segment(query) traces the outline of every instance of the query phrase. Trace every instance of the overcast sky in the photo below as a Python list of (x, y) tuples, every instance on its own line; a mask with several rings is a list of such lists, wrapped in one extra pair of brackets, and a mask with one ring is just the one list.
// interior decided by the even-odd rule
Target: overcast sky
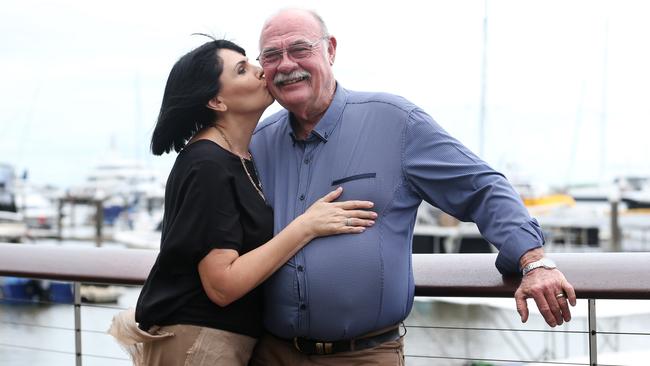
[[(479, 117), (482, 78), (483, 20), (487, 13), (485, 128), (482, 157), (509, 176), (522, 175), (539, 182), (557, 184), (597, 181), (618, 174), (650, 174), (650, 21), (650, 5), (645, 1), (554, 1), (488, 0), (476, 0), (454, 1), (229, 1), (56, 1), (4, 0), (0, 17), (0, 161), (14, 164), (19, 172), (28, 169), (31, 181), (65, 186), (82, 182), (93, 166), (109, 156), (112, 147), (122, 158), (137, 159), (166, 173), (175, 155), (154, 158), (147, 149), (169, 69), (179, 57), (206, 40), (189, 34), (201, 31), (238, 42), (253, 60), (259, 51), (257, 41), (264, 19), (282, 7), (298, 5), (319, 11), (338, 40), (335, 76), (348, 89), (384, 91), (402, 95), (425, 109), (446, 129), (477, 153), (480, 149)], [(279, 109), (276, 103), (267, 113)]]

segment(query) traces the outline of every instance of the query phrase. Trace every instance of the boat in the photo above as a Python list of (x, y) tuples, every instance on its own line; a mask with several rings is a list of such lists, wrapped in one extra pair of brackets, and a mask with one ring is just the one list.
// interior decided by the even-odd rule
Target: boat
[(485, 240), (480, 233), (476, 224), (469, 222), (462, 222), (426, 202), (422, 202), (418, 209), (416, 221), (414, 228), (413, 244), (412, 253), (489, 253), (495, 250), (492, 245)]
[[(38, 280), (25, 278), (5, 277), (0, 285), (0, 298), (4, 303), (13, 304), (22, 304), (38, 302), (65, 304), (72, 304), (74, 301), (74, 288), (72, 283), (68, 282)], [(116, 303), (123, 292), (117, 287), (112, 285), (84, 285), (80, 285), (80, 293), (82, 302), (87, 303)]]
[(28, 234), (28, 238), (49, 238), (56, 237), (57, 233), (58, 218), (57, 201), (58, 192), (53, 187), (40, 187), (30, 184), (25, 181), (21, 181), (18, 185), (16, 200), (17, 209), (22, 215), (27, 226)]
[(592, 184), (572, 186), (567, 187), (567, 193), (573, 197), (577, 202), (604, 202), (621, 201), (625, 203), (629, 209), (644, 208), (650, 208), (650, 177), (646, 176), (618, 176), (609, 183), (599, 184)]
[[(546, 241), (545, 249), (549, 251), (639, 251), (650, 251), (650, 210), (643, 208), (630, 208), (620, 204), (617, 208), (607, 202), (581, 201), (565, 194), (550, 193), (536, 196), (521, 196), (531, 216), (537, 219), (544, 233)], [(490, 252), (494, 250), (482, 237), (478, 229), (474, 223), (461, 222), (424, 202), (419, 209), (414, 230), (413, 253), (453, 253)], [(613, 235), (613, 226), (618, 231), (618, 236)]]
[(122, 290), (116, 286), (110, 285), (81, 285), (80, 288), (82, 302), (89, 303), (117, 303), (119, 298), (122, 294)]
[(6, 241), (16, 243), (22, 242), (27, 233), (27, 227), (24, 220), (23, 215), (18, 212), (15, 197), (15, 176), (13, 167), (8, 164), (0, 164), (0, 241)]
[(0, 242), (21, 243), (27, 235), (27, 227), (21, 214), (14, 212), (4, 211), (0, 211)]
[(116, 228), (113, 233), (113, 241), (124, 244), (127, 248), (141, 249), (146, 249), (159, 250), (160, 246), (162, 231), (162, 224), (163, 212), (160, 210), (152, 213), (140, 212), (131, 222), (130, 227), (124, 228)]
[(119, 158), (114, 152), (94, 167), (88, 175), (84, 184), (69, 188), (66, 196), (97, 200), (103, 201), (103, 220), (106, 225), (115, 225), (121, 220), (130, 220), (129, 216), (134, 212), (141, 210), (153, 211), (158, 209), (162, 209), (165, 183), (164, 177), (156, 170), (148, 168), (138, 161)]

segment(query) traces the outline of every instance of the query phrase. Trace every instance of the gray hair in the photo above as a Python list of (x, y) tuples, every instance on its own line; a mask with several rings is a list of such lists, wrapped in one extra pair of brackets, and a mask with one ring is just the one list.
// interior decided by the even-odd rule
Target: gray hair
[[(269, 16), (266, 20), (262, 28), (262, 29), (266, 28), (269, 21), (276, 16), (281, 13), (290, 10), (297, 10), (306, 12), (312, 16), (316, 20), (319, 25), (321, 32), (321, 37), (329, 37), (329, 32), (326, 24), (321, 16), (315, 11), (310, 9), (294, 8), (284, 8)], [(260, 39), (260, 47), (261, 45), (261, 37)]]
[(329, 36), (328, 28), (323, 19), (316, 11), (312, 10), (305, 10), (312, 15), (314, 19), (318, 22), (321, 29), (321, 34), (324, 38), (325, 37)]

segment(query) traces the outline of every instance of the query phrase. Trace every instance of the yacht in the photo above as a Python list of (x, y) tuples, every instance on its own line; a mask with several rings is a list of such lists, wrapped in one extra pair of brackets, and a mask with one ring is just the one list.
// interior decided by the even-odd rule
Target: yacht
[(8, 164), (0, 164), (0, 241), (5, 241), (18, 243), (23, 241), (27, 232), (27, 228), (22, 215), (18, 213), (15, 196), (15, 175), (13, 167)]
[(103, 200), (103, 212), (104, 224), (113, 225), (121, 218), (128, 220), (130, 215), (136, 211), (144, 210), (150, 213), (162, 208), (165, 182), (157, 170), (151, 169), (136, 161), (123, 159), (114, 156), (104, 160), (94, 168), (87, 177), (86, 181), (83, 185), (70, 188), (67, 193), (70, 196)]

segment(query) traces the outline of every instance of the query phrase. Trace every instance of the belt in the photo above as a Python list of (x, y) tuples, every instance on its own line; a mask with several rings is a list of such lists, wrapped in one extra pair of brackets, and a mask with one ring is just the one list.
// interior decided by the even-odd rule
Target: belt
[(395, 340), (400, 337), (399, 330), (399, 326), (395, 325), (378, 331), (366, 334), (354, 339), (335, 341), (322, 341), (297, 337), (287, 341), (292, 342), (295, 348), (300, 352), (307, 355), (327, 355), (336, 353), (362, 350), (374, 347), (386, 342)]

